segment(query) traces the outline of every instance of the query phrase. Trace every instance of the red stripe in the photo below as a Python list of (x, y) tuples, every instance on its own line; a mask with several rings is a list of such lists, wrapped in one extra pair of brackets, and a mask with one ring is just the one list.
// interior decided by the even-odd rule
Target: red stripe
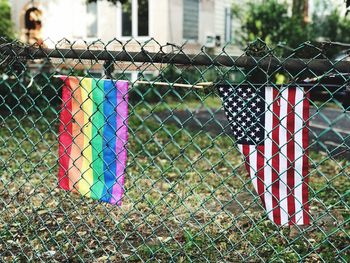
[(289, 88), (288, 93), (287, 120), (287, 177), (287, 190), (288, 214), (290, 219), (288, 224), (295, 224), (295, 206), (294, 189), (295, 171), (294, 167), (295, 157), (295, 140), (294, 136), (295, 132), (295, 113), (294, 108), (295, 104), (296, 90), (295, 88)]
[(59, 141), (59, 170), (58, 174), (59, 186), (60, 187), (66, 190), (69, 190), (69, 180), (68, 173), (70, 156), (72, 143), (72, 121), (71, 123), (72, 117), (72, 95), (71, 91), (69, 87), (68, 79), (69, 78), (65, 79), (65, 84), (62, 89), (62, 101), (60, 118), (59, 135), (58, 139)]
[(280, 201), (279, 188), (279, 182), (280, 184), (279, 177), (279, 131), (280, 103), (280, 99), (278, 96), (278, 91), (275, 87), (273, 90), (273, 103), (272, 108), (273, 106), (272, 135), (272, 168), (271, 166), (272, 174), (272, 205), (274, 222), (278, 225), (282, 224), (281, 223), (281, 213), (279, 201)]
[(248, 173), (250, 176), (250, 166), (249, 157), (250, 153), (249, 149), (249, 145), (242, 145), (242, 148), (243, 154), (245, 158), (245, 166)]
[(257, 169), (256, 167), (257, 173), (257, 182), (258, 194), (262, 201), (263, 205), (264, 208), (266, 209), (265, 201), (264, 196), (265, 189), (264, 182), (264, 165), (265, 167), (264, 158), (264, 145), (260, 145), (256, 147), (257, 151)]
[(310, 223), (309, 213), (308, 192), (308, 179), (309, 161), (308, 157), (309, 135), (309, 129), (308, 131), (309, 123), (309, 94), (307, 93), (303, 101), (303, 118), (305, 125), (303, 128), (302, 132), (303, 140), (303, 144), (302, 146), (305, 151), (305, 153), (303, 156), (303, 169), (302, 173), (304, 181), (303, 180), (302, 188), (302, 192), (303, 214), (303, 221), (306, 226)]

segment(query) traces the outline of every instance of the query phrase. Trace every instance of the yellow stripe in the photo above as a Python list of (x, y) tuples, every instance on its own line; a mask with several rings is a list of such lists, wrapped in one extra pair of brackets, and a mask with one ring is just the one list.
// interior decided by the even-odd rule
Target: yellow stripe
[(93, 106), (91, 89), (92, 85), (92, 79), (88, 78), (83, 78), (81, 81), (82, 108), (84, 113), (84, 126), (82, 130), (84, 137), (83, 163), (82, 166), (82, 177), (79, 182), (79, 192), (85, 196), (90, 197), (90, 188), (93, 184), (93, 171), (91, 167), (92, 161), (92, 147), (90, 143), (92, 138), (92, 128), (91, 117), (93, 110)]

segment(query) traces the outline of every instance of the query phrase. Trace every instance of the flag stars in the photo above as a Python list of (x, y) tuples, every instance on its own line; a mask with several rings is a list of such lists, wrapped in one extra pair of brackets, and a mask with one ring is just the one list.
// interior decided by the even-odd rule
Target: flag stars
[(260, 142), (264, 136), (262, 129), (257, 127), (261, 121), (263, 117), (261, 113), (263, 110), (263, 105), (262, 105), (263, 98), (259, 97), (259, 93), (255, 89), (251, 87), (246, 87), (228, 88), (223, 87), (218, 89), (220, 91), (220, 95), (223, 101), (225, 113), (229, 122), (230, 127), (234, 136), (238, 142), (243, 144), (246, 143), (252, 145), (260, 143)]

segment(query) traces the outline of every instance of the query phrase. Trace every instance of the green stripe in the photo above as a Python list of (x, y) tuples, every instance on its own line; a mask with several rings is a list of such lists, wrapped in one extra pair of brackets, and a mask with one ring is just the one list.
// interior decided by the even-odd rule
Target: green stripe
[(99, 80), (93, 79), (92, 82), (93, 109), (92, 124), (92, 141), (91, 139), (92, 147), (92, 156), (93, 164), (92, 162), (93, 170), (93, 185), (91, 188), (91, 197), (95, 199), (101, 199), (104, 186), (103, 156), (103, 134), (104, 118), (103, 111), (104, 89), (104, 80)]

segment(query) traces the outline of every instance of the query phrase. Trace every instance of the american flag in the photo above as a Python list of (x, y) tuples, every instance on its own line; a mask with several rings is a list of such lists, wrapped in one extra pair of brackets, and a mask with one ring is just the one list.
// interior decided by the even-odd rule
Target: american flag
[(234, 136), (238, 145), (239, 150), (243, 154), (246, 168), (255, 189), (261, 199), (269, 219), (277, 225), (304, 225), (309, 224), (308, 183), (308, 133), (309, 103), (307, 95), (302, 87), (294, 87), (250, 86), (246, 85), (238, 86), (223, 85), (218, 87), (219, 93), (224, 105), (224, 109)]

